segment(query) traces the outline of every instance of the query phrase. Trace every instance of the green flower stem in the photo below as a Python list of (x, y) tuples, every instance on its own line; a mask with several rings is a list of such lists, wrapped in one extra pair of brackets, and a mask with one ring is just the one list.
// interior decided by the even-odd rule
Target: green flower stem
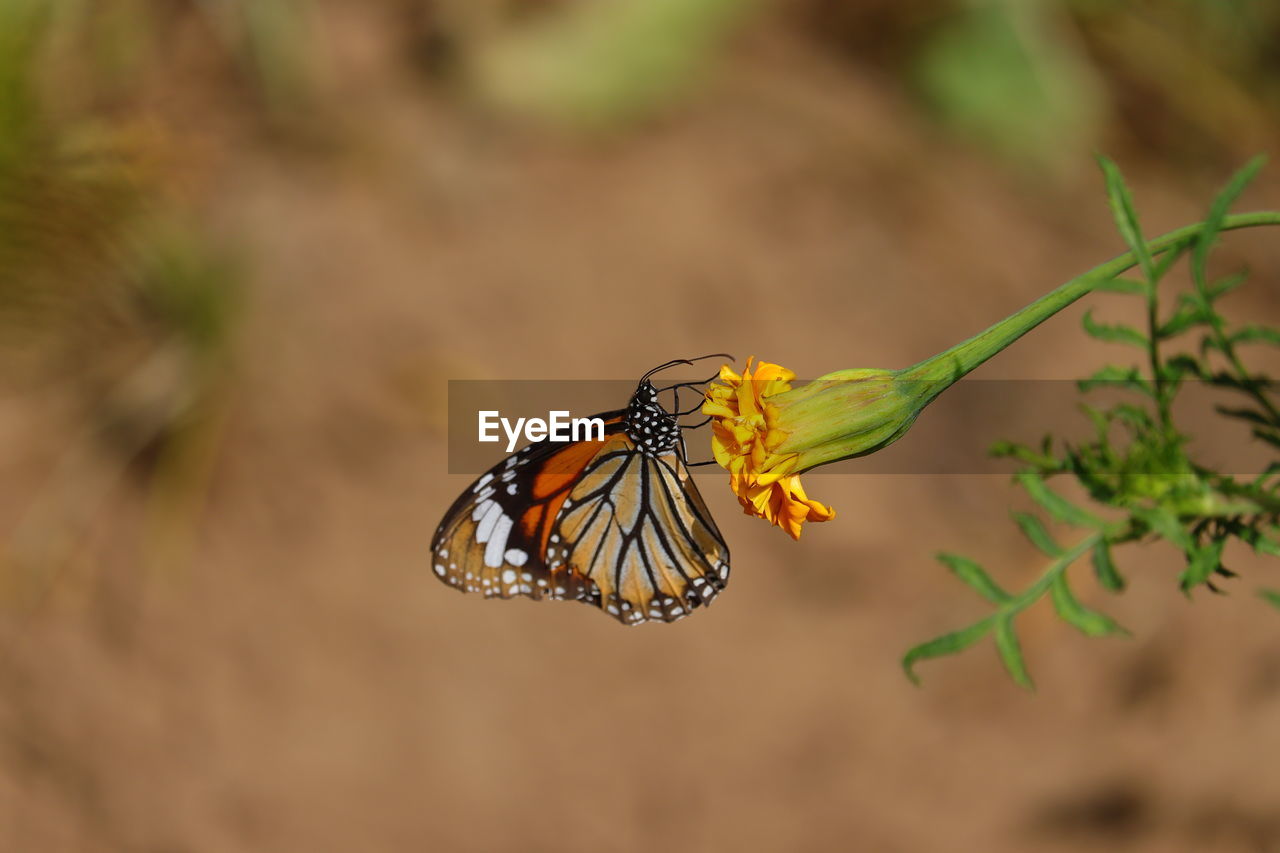
[[(921, 411), (944, 390), (1064, 308), (1138, 264), (1138, 257), (1131, 250), (1073, 279), (985, 331), (933, 357), (902, 370), (858, 369), (835, 371), (801, 387), (770, 397), (772, 426), (782, 438), (773, 451), (770, 464), (785, 465), (788, 473), (797, 473), (840, 460), (869, 454), (889, 445), (905, 434)], [(1151, 255), (1186, 249), (1200, 236), (1204, 222), (1182, 228), (1146, 242)], [(1265, 211), (1228, 216), (1222, 221), (1220, 231), (1280, 224), (1280, 212)]]
[[(1012, 315), (977, 335), (939, 354), (897, 373), (903, 379), (922, 384), (917, 393), (925, 395), (921, 402), (921, 408), (955, 382), (1000, 352), (1052, 316), (1103, 284), (1138, 264), (1135, 252), (1127, 252), (1071, 280)], [(1196, 223), (1147, 241), (1148, 250), (1152, 255), (1188, 247), (1198, 236), (1204, 223)], [(1228, 216), (1222, 222), (1221, 231), (1280, 224), (1280, 211), (1262, 211)]]

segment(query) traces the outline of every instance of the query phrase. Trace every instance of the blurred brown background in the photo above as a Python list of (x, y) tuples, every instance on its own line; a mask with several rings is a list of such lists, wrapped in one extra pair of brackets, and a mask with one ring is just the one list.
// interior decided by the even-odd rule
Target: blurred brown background
[[(722, 350), (779, 361), (807, 377), (843, 367), (903, 367), (964, 338), (1120, 250), (1090, 153), (1104, 149), (1126, 168), (1150, 234), (1195, 221), (1227, 174), (1255, 152), (1280, 153), (1280, 12), (1274, 4), (1044, 0), (1040, 2), (641, 0), (114, 0), (110, 3), (3, 0), (0, 18), (0, 849), (7, 851), (694, 850), (1280, 850), (1280, 621), (1249, 590), (1276, 566), (1228, 554), (1248, 578), (1231, 596), (1186, 602), (1175, 587), (1176, 562), (1158, 549), (1125, 554), (1133, 588), (1116, 601), (1080, 587), (1135, 633), (1133, 640), (1087, 641), (1039, 607), (1020, 623), (1039, 694), (1018, 691), (987, 647), (922, 667), (922, 690), (904, 680), (897, 661), (907, 646), (985, 614), (984, 604), (931, 560), (942, 547), (980, 557), (1013, 587), (1035, 576), (1040, 564), (1006, 516), (1021, 500), (1003, 477), (859, 476), (856, 461), (808, 485), (841, 515), (795, 542), (741, 513), (717, 472), (699, 479), (734, 553), (733, 583), (714, 608), (675, 625), (626, 629), (580, 605), (487, 602), (448, 591), (426, 571), (431, 530), (467, 478), (447, 475), (444, 397), (448, 378), (622, 379), (669, 358)], [(1084, 338), (1077, 305), (980, 370), (981, 378), (1066, 379), (1128, 354)], [(1226, 308), (1240, 318), (1280, 323), (1280, 249), (1273, 233), (1230, 235), (1218, 263), (1255, 271)], [(907, 439), (976, 447), (1055, 429), (1030, 412), (996, 436), (958, 414), (922, 422)], [(1271, 166), (1241, 206), (1280, 207), (1280, 171)], [(1135, 317), (1127, 301), (1096, 298), (1107, 318)]]

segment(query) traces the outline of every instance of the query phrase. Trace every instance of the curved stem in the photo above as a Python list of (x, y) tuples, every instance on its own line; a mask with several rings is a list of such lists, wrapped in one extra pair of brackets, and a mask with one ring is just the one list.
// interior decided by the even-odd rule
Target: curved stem
[[(1099, 285), (1114, 278), (1137, 264), (1137, 256), (1131, 251), (1110, 260), (1071, 280), (1012, 315), (973, 337), (939, 354), (898, 372), (900, 377), (908, 381), (924, 383), (925, 402), (931, 400), (953, 383), (1010, 345), (1019, 338), (1061, 310), (1092, 291)], [(1199, 236), (1204, 223), (1197, 223), (1168, 233), (1147, 242), (1148, 250), (1152, 255), (1186, 247)], [(1280, 211), (1261, 211), (1227, 216), (1219, 229), (1225, 231), (1259, 226), (1280, 225)]]

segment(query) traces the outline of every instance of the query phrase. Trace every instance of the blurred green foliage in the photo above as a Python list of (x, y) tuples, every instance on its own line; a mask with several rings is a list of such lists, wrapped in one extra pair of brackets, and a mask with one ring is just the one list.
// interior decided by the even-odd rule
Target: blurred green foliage
[(1043, 0), (986, 0), (970, 3), (923, 41), (916, 56), (916, 77), (930, 107), (941, 120), (1006, 159), (1044, 166), (1078, 161), (1096, 139), (1103, 116), (1103, 95), (1096, 71), (1078, 49), (1076, 42), (1065, 37), (1060, 7)]
[(488, 46), (477, 62), (477, 80), (484, 96), (501, 105), (579, 126), (597, 128), (645, 115), (680, 94), (715, 52), (729, 28), (756, 5), (755, 0), (613, 0), (609, 2), (571, 4), (527, 27), (511, 30)]
[(165, 180), (166, 136), (131, 120), (124, 112), (107, 117), (95, 110), (91, 92), (67, 101), (51, 83), (74, 61), (88, 77), (109, 52), (67, 56), (63, 41), (76, 14), (91, 15), (88, 5), (55, 6), (35, 0), (10, 0), (0, 6), (0, 349), (6, 386), (37, 386), (63, 394), (76, 418), (64, 456), (44, 490), (31, 496), (30, 512), (3, 545), (5, 562), (22, 564), (18, 576), (33, 580), (36, 594), (71, 550), (93, 502), (104, 500), (109, 488), (90, 483), (116, 482), (130, 472), (160, 507), (156, 529), (187, 525), (192, 519), (178, 512), (204, 489), (195, 464), (208, 455), (208, 440), (230, 402), (242, 275), (233, 253), (201, 235), (194, 213), (181, 206)]

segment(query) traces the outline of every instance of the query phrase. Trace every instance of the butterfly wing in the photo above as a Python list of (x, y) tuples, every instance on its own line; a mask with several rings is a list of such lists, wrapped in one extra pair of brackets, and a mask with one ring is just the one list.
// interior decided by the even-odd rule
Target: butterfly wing
[(615, 449), (602, 451), (583, 473), (565, 501), (551, 539), (550, 566), (567, 566), (571, 574), (580, 574), (589, 581), (586, 599), (628, 625), (649, 621), (673, 622), (700, 606), (709, 604), (726, 584), (729, 571), (729, 552), (679, 453), (651, 454), (638, 452), (626, 436), (618, 436)]
[(606, 416), (606, 435), (602, 441), (530, 445), (483, 475), (449, 510), (433, 542), (435, 573), (446, 583), (463, 591), (481, 592), (487, 597), (526, 597), (579, 600), (599, 607), (627, 625), (656, 620), (671, 623), (715, 598), (728, 580), (729, 552), (679, 453), (643, 454), (617, 425), (616, 412)]
[(602, 448), (621, 432), (621, 412), (611, 412), (595, 416), (605, 421), (604, 439), (565, 443), (544, 440), (528, 445), (482, 475), (453, 503), (434, 535), (432, 545), (434, 574), (443, 582), (465, 592), (481, 592), (487, 597), (577, 598), (581, 590), (564, 578), (558, 586), (552, 584), (546, 553), (555, 519), (573, 486)]

